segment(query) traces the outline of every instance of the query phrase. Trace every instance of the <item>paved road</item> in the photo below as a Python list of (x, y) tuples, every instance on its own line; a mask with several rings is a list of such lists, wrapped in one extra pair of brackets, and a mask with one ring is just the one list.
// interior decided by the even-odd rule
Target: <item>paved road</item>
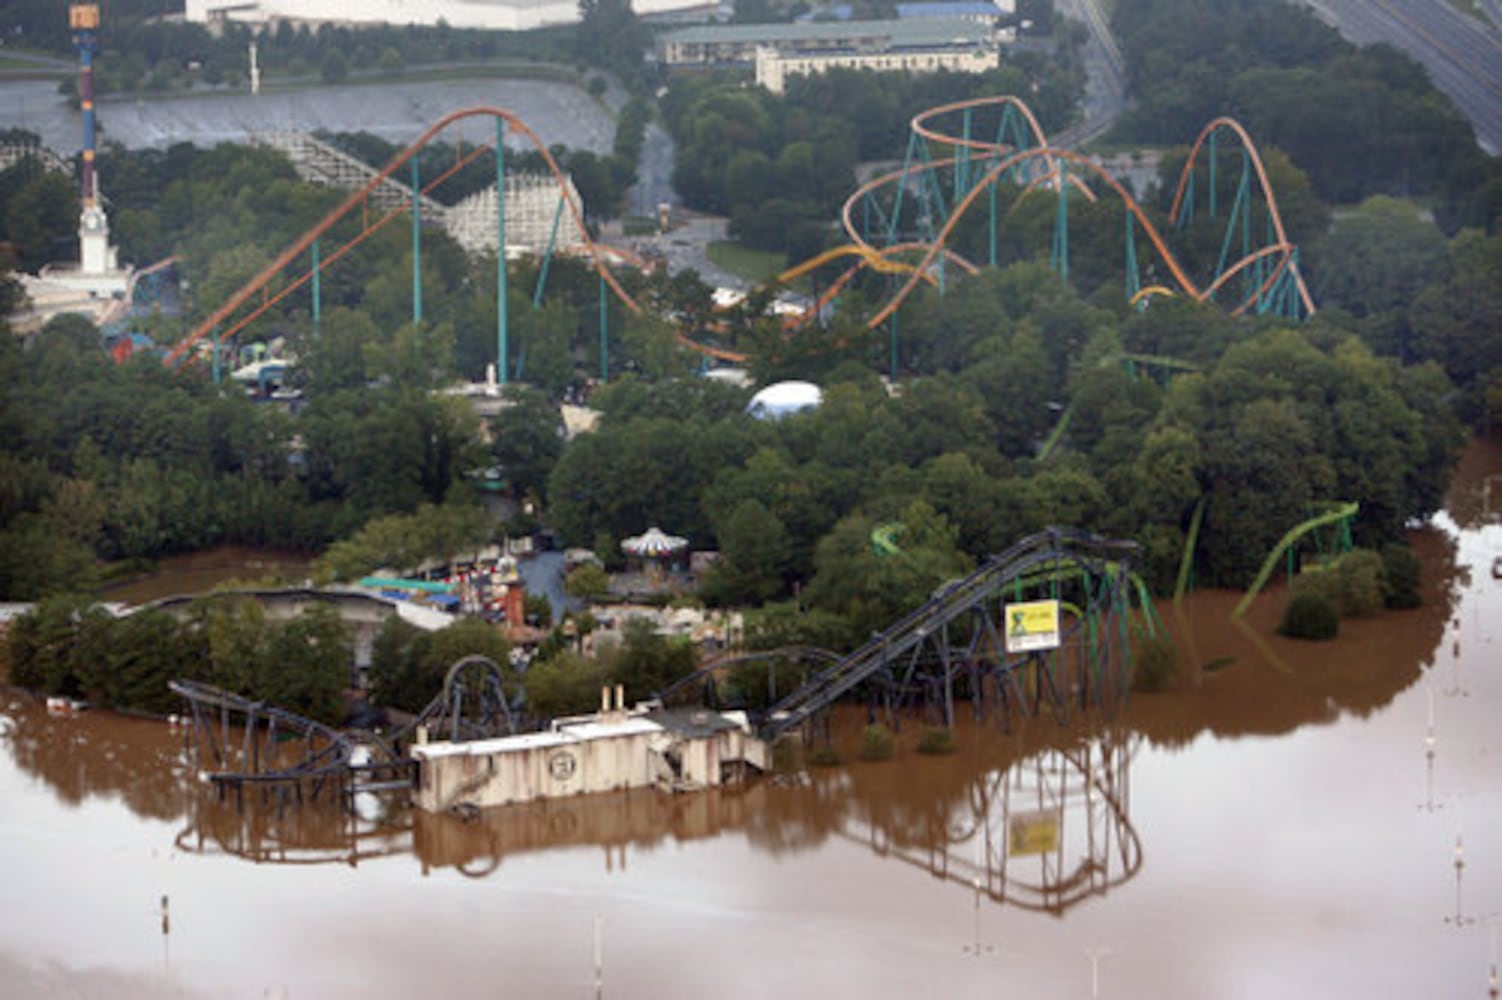
[[(1449, 95), (1474, 126), (1480, 145), (1494, 156), (1502, 152), (1502, 27), (1457, 10), (1448, 0), (1305, 0), (1321, 17), (1338, 28), (1342, 35), (1359, 46), (1383, 41), (1401, 49), (1425, 66), (1436, 86)], [(1495, 0), (1486, 0), (1488, 12), (1495, 17), (1502, 15), (1502, 6)]]
[[(603, 154), (611, 151), (615, 128), (613, 118), (583, 91), (573, 87), (535, 80), (480, 79), (322, 87), (300, 92), (233, 93), (155, 98), (101, 99), (97, 115), (104, 140), (117, 140), (129, 148), (163, 147), (185, 141), (201, 146), (243, 141), (253, 132), (269, 129), (368, 131), (396, 144), (408, 142), (445, 113), (465, 107), (491, 104), (515, 113), (549, 145), (558, 144)], [(81, 124), (78, 116), (47, 81), (0, 81), (0, 127), (20, 127), (41, 135), (44, 144), (68, 157), (81, 147)], [(472, 141), (481, 138), (481, 125), (469, 124), (464, 135)], [(512, 134), (507, 147), (524, 148), (525, 138)]]
[(653, 121), (646, 128), (637, 167), (638, 181), (629, 194), (630, 212), (643, 216), (652, 216), (660, 204), (678, 205), (680, 201), (672, 186), (672, 175), (675, 163), (675, 147), (672, 139), (660, 123)]
[(1083, 105), (1083, 122), (1050, 139), (1065, 147), (1080, 145), (1103, 133), (1124, 109), (1126, 76), (1124, 60), (1096, 0), (1056, 0), (1056, 14), (1067, 16), (1084, 24), (1091, 33), (1084, 52), (1087, 74), (1087, 87)]

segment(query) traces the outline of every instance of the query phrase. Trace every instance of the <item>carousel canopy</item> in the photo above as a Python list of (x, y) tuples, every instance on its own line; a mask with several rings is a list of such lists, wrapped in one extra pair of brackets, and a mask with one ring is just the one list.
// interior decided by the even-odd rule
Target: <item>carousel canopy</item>
[(641, 535), (627, 538), (621, 542), (621, 548), (626, 554), (637, 557), (662, 557), (686, 548), (688, 543), (685, 538), (666, 534), (654, 525)]

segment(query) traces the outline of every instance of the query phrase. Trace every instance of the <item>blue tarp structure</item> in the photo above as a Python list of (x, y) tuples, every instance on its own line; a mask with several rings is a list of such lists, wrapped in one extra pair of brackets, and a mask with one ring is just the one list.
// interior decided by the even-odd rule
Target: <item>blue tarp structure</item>
[(397, 590), (405, 592), (419, 591), (424, 593), (437, 594), (451, 593), (455, 588), (454, 584), (436, 581), (390, 578), (367, 576), (359, 581), (359, 586), (379, 590)]

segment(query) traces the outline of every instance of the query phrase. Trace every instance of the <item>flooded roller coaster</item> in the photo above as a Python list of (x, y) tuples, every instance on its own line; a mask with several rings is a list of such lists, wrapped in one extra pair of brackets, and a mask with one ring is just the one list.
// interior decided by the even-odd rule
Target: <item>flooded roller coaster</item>
[[(711, 681), (737, 659), (769, 663), (768, 707), (751, 715), (748, 729), (767, 744), (794, 730), (813, 730), (837, 701), (854, 697), (863, 700), (896, 727), (904, 715), (917, 714), (934, 723), (953, 727), (957, 701), (969, 700), (976, 719), (993, 717), (1008, 725), (1017, 716), (1047, 715), (1062, 723), (1087, 712), (1109, 718), (1126, 697), (1130, 682), (1133, 637), (1160, 629), (1140, 579), (1131, 570), (1138, 546), (1069, 529), (1051, 529), (1026, 538), (970, 574), (944, 585), (927, 601), (848, 655), (814, 649), (752, 652), (710, 663), (652, 699), (658, 708), (675, 695)], [(248, 788), (279, 808), (317, 797), (330, 786), (348, 799), (361, 792), (411, 789), (416, 768), (412, 747), (432, 735), (454, 744), (512, 736), (527, 727), (523, 677), (506, 677), (497, 664), (472, 655), (452, 665), (441, 692), (408, 724), (388, 735), (336, 729), (286, 710), (192, 681), (175, 681), (171, 687), (186, 701), (186, 741), (193, 768), (202, 779), (241, 802)], [(791, 691), (777, 698), (775, 665), (791, 660), (811, 663)]]

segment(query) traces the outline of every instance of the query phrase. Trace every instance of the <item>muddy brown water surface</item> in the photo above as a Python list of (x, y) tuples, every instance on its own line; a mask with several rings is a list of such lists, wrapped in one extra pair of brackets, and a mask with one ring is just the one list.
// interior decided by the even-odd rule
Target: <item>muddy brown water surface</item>
[[(185, 774), (180, 740), (161, 723), (97, 713), (54, 720), (30, 697), (0, 696), (0, 996), (87, 997), (593, 997), (597, 934), (604, 996), (631, 997), (1443, 997), (1486, 996), (1502, 907), (1502, 587), (1491, 572), (1502, 538), (1502, 449), (1482, 443), (1469, 448), (1447, 510), (1414, 535), (1430, 588), (1424, 608), (1344, 624), (1337, 644), (1292, 643), (1272, 633), (1283, 595), (1270, 592), (1237, 627), (1228, 618), (1238, 594), (1204, 592), (1163, 613), (1194, 665), (1177, 691), (1134, 698), (1112, 723), (1034, 721), (1009, 731), (965, 720), (953, 756), (922, 757), (901, 746), (895, 760), (813, 770), (806, 780), (692, 795), (620, 794), (492, 811), (473, 821), (365, 807), (363, 819), (323, 806), (278, 811), (222, 804)], [(856, 714), (835, 721), (836, 741), (853, 742), (862, 719)]]
[(300, 553), (257, 549), (238, 546), (222, 546), (200, 552), (164, 557), (152, 572), (133, 575), (112, 582), (100, 590), (100, 600), (135, 605), (169, 597), (202, 593), (225, 585), (260, 583), (294, 586), (304, 583), (312, 574), (313, 559)]

